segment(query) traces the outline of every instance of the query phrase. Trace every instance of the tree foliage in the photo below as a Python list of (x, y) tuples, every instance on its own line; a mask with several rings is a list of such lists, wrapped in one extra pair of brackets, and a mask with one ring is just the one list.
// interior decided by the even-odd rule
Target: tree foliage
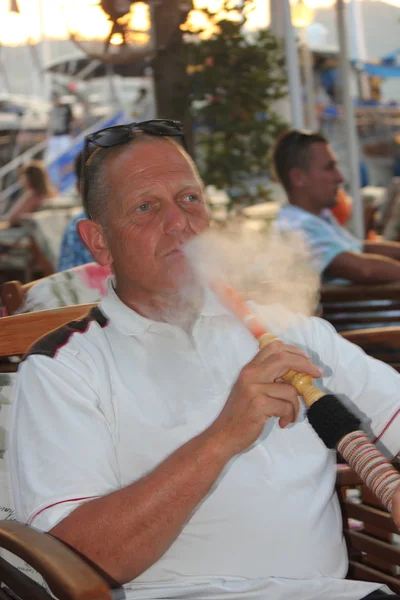
[(191, 75), (191, 108), (196, 128), (196, 158), (205, 182), (226, 189), (238, 188), (247, 189), (246, 180), (264, 175), (268, 167), (269, 154), (274, 141), (285, 124), (274, 108), (275, 103), (287, 94), (284, 54), (279, 40), (268, 29), (250, 33), (243, 28), (254, 0), (223, 0), (222, 11), (215, 12), (205, 9), (196, 12), (203, 13), (203, 26), (186, 33), (188, 70)]

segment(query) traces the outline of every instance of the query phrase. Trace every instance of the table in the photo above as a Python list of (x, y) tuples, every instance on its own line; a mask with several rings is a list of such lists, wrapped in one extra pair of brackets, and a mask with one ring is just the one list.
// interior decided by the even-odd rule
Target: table
[(0, 257), (0, 270), (7, 271), (23, 271), (25, 280), (30, 281), (33, 270), (40, 270), (45, 275), (50, 275), (57, 269), (61, 242), (64, 231), (70, 220), (82, 211), (81, 207), (74, 206), (69, 208), (54, 208), (47, 210), (41, 210), (21, 219), (21, 227), (9, 227), (6, 222), (0, 224), (0, 245), (7, 249)]

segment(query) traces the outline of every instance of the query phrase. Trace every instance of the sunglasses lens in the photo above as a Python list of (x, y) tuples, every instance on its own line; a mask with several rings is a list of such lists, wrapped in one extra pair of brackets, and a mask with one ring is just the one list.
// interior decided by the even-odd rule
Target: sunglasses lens
[(104, 147), (110, 147), (127, 142), (130, 138), (130, 133), (128, 129), (118, 128), (113, 129), (105, 130), (98, 132), (93, 135), (92, 140), (97, 146)]

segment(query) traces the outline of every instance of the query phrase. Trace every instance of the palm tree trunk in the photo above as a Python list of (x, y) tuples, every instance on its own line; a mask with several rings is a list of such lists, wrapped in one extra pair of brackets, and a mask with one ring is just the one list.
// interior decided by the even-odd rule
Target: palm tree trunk
[(154, 28), (157, 50), (157, 54), (152, 62), (158, 117), (179, 120), (184, 124), (186, 142), (189, 152), (193, 157), (193, 145), (192, 122), (189, 109), (189, 80), (186, 70), (185, 52), (182, 32), (179, 26), (186, 21), (187, 14), (192, 8), (192, 0), (162, 0), (154, 9)]

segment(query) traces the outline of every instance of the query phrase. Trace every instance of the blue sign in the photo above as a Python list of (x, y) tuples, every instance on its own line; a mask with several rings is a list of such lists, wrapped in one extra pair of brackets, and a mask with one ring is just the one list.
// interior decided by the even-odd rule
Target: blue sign
[[(84, 138), (80, 138), (67, 151), (60, 155), (48, 165), (48, 172), (53, 183), (60, 193), (64, 193), (70, 189), (71, 187), (76, 185), (76, 179), (74, 165), (74, 161), (77, 155), (82, 151), (84, 143)], [(125, 122), (125, 117), (124, 113), (119, 113), (111, 119), (103, 124), (103, 127), (110, 127)]]

